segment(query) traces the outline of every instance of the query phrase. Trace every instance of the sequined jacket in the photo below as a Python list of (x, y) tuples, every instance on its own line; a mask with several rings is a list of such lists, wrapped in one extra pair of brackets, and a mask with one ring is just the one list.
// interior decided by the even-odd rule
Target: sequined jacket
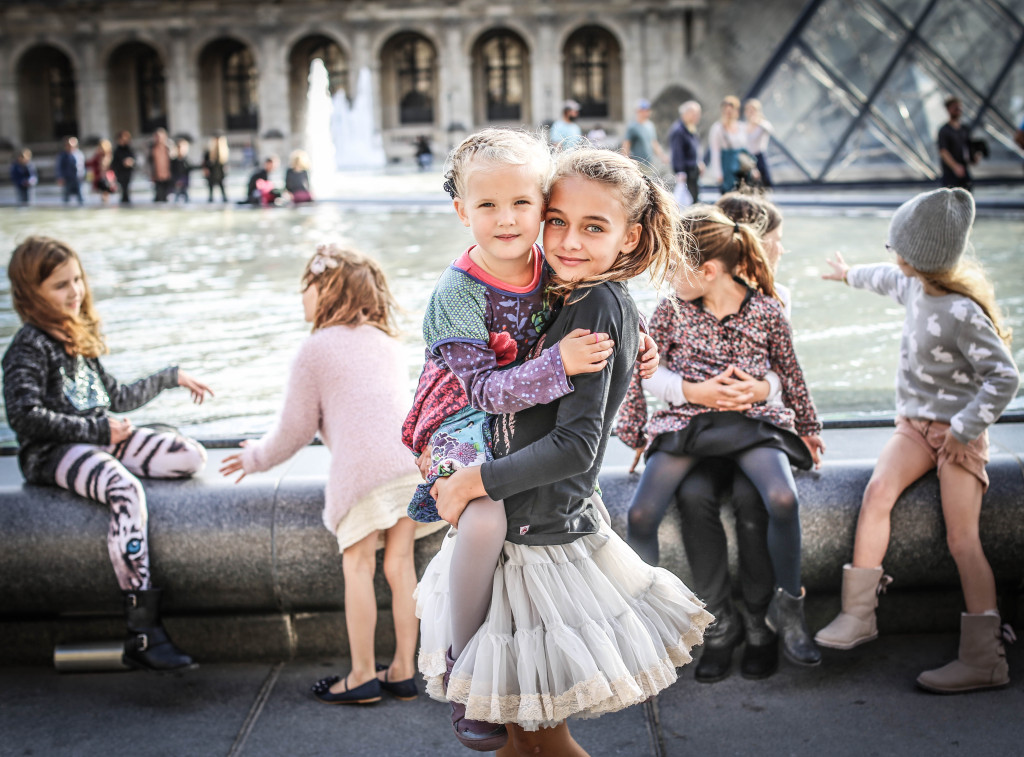
[(19, 445), (19, 463), (26, 481), (36, 484), (52, 484), (56, 466), (68, 445), (78, 443), (105, 445), (111, 441), (107, 412), (123, 413), (144, 405), (164, 390), (178, 385), (178, 367), (172, 366), (130, 384), (122, 384), (105, 371), (98, 359), (68, 355), (60, 341), (36, 326), (27, 323), (16, 334), (2, 359), (4, 401), (9, 425), (16, 434)]

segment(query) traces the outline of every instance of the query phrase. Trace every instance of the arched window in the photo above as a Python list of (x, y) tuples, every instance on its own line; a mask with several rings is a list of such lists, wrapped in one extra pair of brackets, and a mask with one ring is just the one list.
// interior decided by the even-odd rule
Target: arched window
[(603, 28), (592, 26), (577, 30), (567, 41), (565, 49), (565, 84), (567, 97), (580, 102), (580, 116), (586, 118), (605, 118), (617, 116), (620, 72), (621, 67), (619, 48), (613, 36)]
[(484, 116), (487, 121), (523, 121), (527, 75), (528, 54), (525, 44), (519, 36), (504, 30), (490, 33), (480, 40), (475, 57), (475, 68), (480, 73), (482, 86), (478, 87), (478, 93), (482, 94), (485, 108)]
[(222, 72), (224, 92), (224, 106), (225, 118), (228, 130), (256, 130), (258, 126), (258, 75), (252, 55), (248, 48), (237, 42), (238, 46), (224, 57)]
[(144, 46), (137, 56), (135, 62), (139, 119), (142, 133), (150, 133), (159, 128), (167, 129), (166, 96), (166, 84), (163, 64), (155, 50)]
[(296, 42), (289, 56), (289, 97), (292, 134), (304, 134), (306, 130), (306, 117), (310, 70), (314, 60), (320, 59), (326, 68), (328, 79), (328, 89), (332, 96), (340, 89), (351, 95), (353, 91), (350, 82), (348, 61), (344, 52), (337, 42), (323, 35), (311, 35)]
[(23, 54), (18, 67), (19, 96), (22, 119), (22, 140), (27, 143), (61, 139), (66, 136), (78, 136), (78, 123), (76, 83), (70, 59), (58, 49), (47, 46), (38, 46)]
[(389, 46), (394, 70), (398, 110), (398, 120), (400, 124), (414, 124), (433, 123), (434, 117), (436, 53), (429, 41), (417, 35), (407, 34), (395, 38)]

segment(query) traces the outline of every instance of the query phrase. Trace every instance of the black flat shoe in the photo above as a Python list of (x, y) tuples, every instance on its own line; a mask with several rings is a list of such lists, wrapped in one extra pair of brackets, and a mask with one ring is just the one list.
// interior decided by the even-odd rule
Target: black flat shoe
[[(384, 690), (398, 699), (405, 701), (410, 701), (418, 698), (418, 688), (414, 677), (400, 681), (388, 681), (387, 676), (387, 672), (385, 672), (384, 679), (380, 681), (380, 687)], [(388, 671), (388, 666), (377, 663), (376, 668), (377, 672)]]
[(354, 704), (363, 705), (376, 703), (381, 700), (381, 683), (376, 677), (352, 690), (347, 689), (340, 693), (334, 693), (330, 691), (330, 687), (342, 680), (340, 676), (331, 676), (322, 679), (312, 686), (311, 690), (316, 699), (326, 704)]

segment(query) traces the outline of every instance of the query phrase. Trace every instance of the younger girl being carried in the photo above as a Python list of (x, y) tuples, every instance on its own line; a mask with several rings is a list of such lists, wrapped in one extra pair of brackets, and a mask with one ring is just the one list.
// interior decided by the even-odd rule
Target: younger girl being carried
[(879, 455), (878, 462), (865, 491), (857, 525), (852, 562), (843, 568), (841, 614), (815, 636), (819, 645), (846, 650), (877, 637), (877, 594), (891, 579), (883, 574), (882, 563), (889, 543), (891, 512), (901, 492), (932, 468), (937, 469), (948, 545), (959, 572), (967, 612), (962, 614), (959, 659), (917, 676), (918, 686), (935, 693), (952, 693), (1005, 685), (1010, 681), (1002, 640), (994, 577), (978, 535), (983, 493), (987, 489), (988, 429), (1012, 400), (1019, 386), (1019, 374), (1008, 348), (1011, 332), (1001, 326), (992, 286), (978, 264), (964, 256), (976, 208), (970, 193), (957, 187), (920, 194), (899, 207), (891, 220), (886, 247), (896, 255), (896, 263), (849, 267), (838, 253), (826, 278), (887, 295), (906, 308), (896, 392), (896, 431)]
[[(606, 335), (579, 328), (529, 362), (497, 371), (523, 357), (546, 329), (555, 311), (548, 290), (550, 273), (537, 242), (552, 165), (546, 143), (528, 132), (488, 128), (465, 139), (450, 156), (446, 184), (460, 221), (471, 230), (475, 243), (442, 274), (428, 304), (424, 319), (424, 337), (428, 347), (427, 358), (403, 432), (404, 443), (417, 455), (426, 483), (420, 485), (408, 510), (414, 519), (426, 522), (439, 520), (430, 489), (437, 478), (490, 459), (490, 427), (486, 413), (513, 412), (552, 401), (573, 391), (567, 377), (604, 369), (614, 344)], [(497, 563), (505, 533), (505, 509), (503, 503), (483, 496), (473, 503), (459, 525), (459, 539), (451, 569), (451, 658), (456, 659), (484, 619), (491, 596), (492, 570)], [(485, 751), (506, 740), (503, 727), (464, 719), (462, 707), (453, 704), (452, 723), (460, 742)]]
[[(415, 587), (414, 540), (438, 528), (416, 525), (405, 513), (409, 490), (420, 478), (398, 434), (408, 400), (406, 369), (393, 319), (394, 302), (383, 273), (375, 261), (334, 244), (319, 246), (302, 273), (302, 299), (305, 321), (312, 323), (312, 334), (302, 343), (292, 365), (282, 409), (275, 427), (260, 440), (245, 444), (242, 452), (225, 457), (220, 471), (224, 476), (264, 471), (287, 460), (319, 435), (332, 454), (322, 517), (325, 527), (336, 536), (342, 555), (345, 615), (352, 667), (348, 675), (324, 678), (312, 687), (315, 698), (328, 704), (366, 704), (380, 701), (382, 689), (404, 700), (417, 697), (414, 663), (417, 629), (412, 595)], [(391, 589), (396, 642), (395, 656), (389, 666), (376, 666), (374, 646), (377, 612), (373, 583), (377, 548), (384, 543), (384, 573)], [(367, 355), (373, 362), (373, 371), (366, 371)]]
[(792, 344), (789, 325), (775, 296), (773, 278), (755, 231), (712, 208), (693, 208), (684, 219), (683, 229), (694, 238), (696, 271), (677, 274), (674, 284), (681, 303), (662, 301), (651, 320), (651, 333), (664, 353), (667, 367), (689, 382), (707, 381), (732, 366), (760, 380), (771, 369), (780, 377), (785, 406), (757, 404), (742, 412), (720, 410), (688, 402), (656, 411), (649, 420), (640, 378), (634, 376), (616, 431), (621, 441), (639, 450), (646, 447), (646, 466), (629, 509), (628, 522), (629, 543), (653, 566), (658, 562), (657, 528), (684, 479), (702, 457), (725, 457), (733, 459), (759, 493), (769, 513), (768, 546), (778, 587), (768, 610), (767, 624), (782, 636), (784, 654), (796, 664), (817, 665), (821, 658), (805, 626), (801, 580), (801, 536), (796, 488), (790, 465), (808, 469), (818, 462), (823, 446), (819, 435), (821, 427)]
[[(624, 282), (648, 269), (660, 280), (672, 265), (682, 265), (676, 231), (677, 210), (672, 194), (643, 175), (634, 162), (608, 150), (580, 149), (559, 155), (544, 227), (545, 254), (554, 271), (554, 291), (565, 303), (531, 354), (582, 327), (598, 328), (616, 340), (617, 351), (601, 371), (576, 376), (574, 391), (551, 402), (500, 416), (495, 425), (495, 460), (459, 470), (435, 483), (439, 511), (460, 529), (428, 566), (418, 592), (425, 650), (419, 660), (431, 694), (463, 705), (472, 719), (507, 724), (512, 737), (497, 755), (547, 754), (574, 757), (586, 754), (570, 735), (564, 719), (570, 716), (593, 717), (644, 701), (670, 685), (711, 619), (688, 589), (670, 572), (644, 564), (614, 533), (595, 507), (595, 489), (615, 413), (633, 375), (640, 317)], [(467, 504), (483, 496), (504, 501), (507, 519), (501, 563), (488, 577), (492, 600), (485, 622), (456, 660), (443, 661), (451, 586), (447, 581), (457, 543), (463, 536), (462, 520), (477, 506)]]
[(3, 358), (3, 387), (7, 416), (19, 442), (19, 465), (27, 482), (39, 485), (55, 485), (110, 507), (111, 517), (107, 538), (108, 551), (124, 601), (128, 633), (124, 656), (129, 665), (164, 671), (192, 666), (192, 659), (172, 643), (162, 625), (159, 612), (160, 590), (152, 587), (149, 562), (146, 495), (139, 478), (184, 478), (199, 472), (206, 463), (206, 450), (197, 442), (174, 432), (134, 427), (129, 419), (112, 416), (141, 407), (164, 390), (180, 386), (188, 389), (197, 404), (213, 391), (174, 365), (126, 386), (105, 371), (98, 358), (107, 350), (80, 257), (65, 243), (39, 235), (27, 239), (16, 248), (8, 266), (14, 307), (23, 322)]

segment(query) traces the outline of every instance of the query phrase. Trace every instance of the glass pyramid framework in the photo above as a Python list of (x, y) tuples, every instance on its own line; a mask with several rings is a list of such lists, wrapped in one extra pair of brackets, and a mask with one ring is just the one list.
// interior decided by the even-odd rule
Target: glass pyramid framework
[(985, 140), (991, 154), (971, 170), (976, 179), (1023, 180), (1021, 152), (1013, 145), (1013, 135), (1024, 117), (1024, 0), (811, 0), (747, 96), (760, 98), (775, 132), (767, 157), (776, 183), (815, 184), (913, 182), (936, 182), (940, 174), (936, 138), (939, 129), (948, 119), (943, 100), (954, 94), (963, 101), (963, 122), (971, 127), (973, 138)]

